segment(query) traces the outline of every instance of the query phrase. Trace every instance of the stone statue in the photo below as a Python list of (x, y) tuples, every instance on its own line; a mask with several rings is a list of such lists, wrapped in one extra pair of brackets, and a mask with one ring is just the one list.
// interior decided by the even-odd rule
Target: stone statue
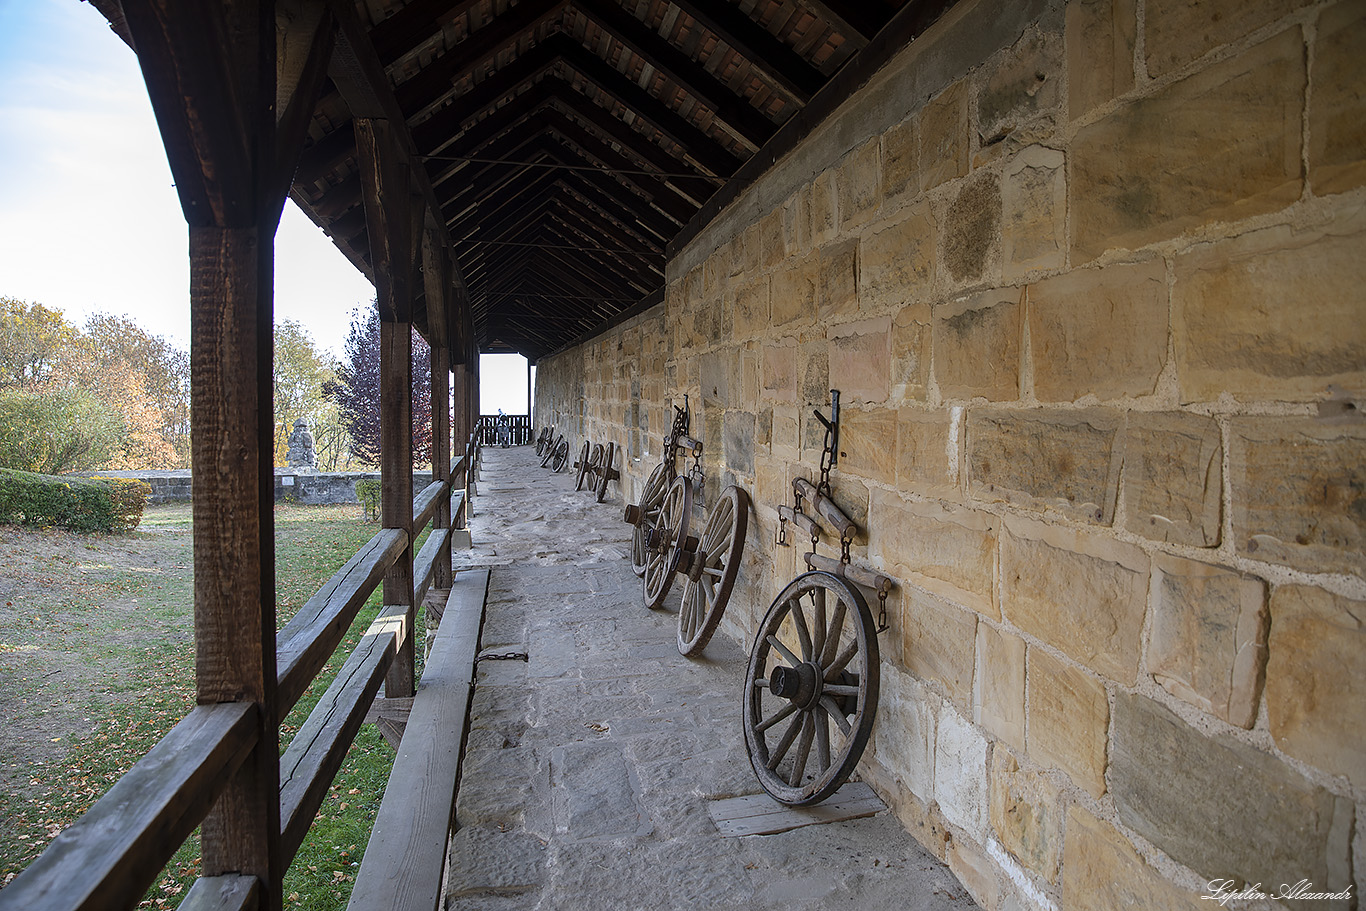
[(287, 463), (289, 467), (310, 471), (317, 470), (317, 456), (315, 450), (315, 442), (306, 419), (300, 418), (295, 421), (293, 431), (289, 438), (288, 443)]

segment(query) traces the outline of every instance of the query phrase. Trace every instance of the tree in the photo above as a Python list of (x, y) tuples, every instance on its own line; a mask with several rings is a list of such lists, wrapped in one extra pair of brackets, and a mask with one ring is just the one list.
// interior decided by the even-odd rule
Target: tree
[(288, 450), (288, 443), (295, 421), (302, 418), (308, 421), (313, 434), (320, 468), (335, 471), (347, 449), (344, 443), (345, 431), (338, 406), (324, 392), (325, 387), (336, 381), (338, 366), (335, 357), (318, 349), (305, 328), (298, 321), (286, 320), (276, 324), (274, 332), (274, 399), (276, 464), (284, 464)]
[(11, 386), (0, 390), (0, 467), (47, 474), (90, 469), (106, 463), (118, 450), (125, 436), (122, 420), (89, 391), (78, 388), (23, 388)]
[[(342, 361), (338, 368), (336, 381), (326, 388), (326, 394), (339, 404), (342, 422), (351, 437), (351, 454), (363, 465), (378, 465), (379, 459), (380, 320), (376, 306), (363, 311), (354, 311)], [(411, 360), (412, 366), (413, 464), (430, 464), (432, 440), (430, 404), (430, 350), (425, 340), (414, 330)]]
[[(133, 372), (142, 376), (141, 389), (136, 391), (134, 381), (126, 381), (121, 410), (141, 432), (158, 434), (172, 451), (168, 458), (175, 467), (189, 466), (190, 371), (188, 352), (175, 346), (169, 339), (150, 334), (129, 317), (98, 313), (88, 317), (82, 336), (99, 368), (116, 377)], [(141, 396), (141, 410), (134, 400)]]
[(47, 379), (59, 353), (76, 341), (79, 332), (57, 310), (7, 297), (0, 297), (0, 388), (17, 387), (34, 388)]

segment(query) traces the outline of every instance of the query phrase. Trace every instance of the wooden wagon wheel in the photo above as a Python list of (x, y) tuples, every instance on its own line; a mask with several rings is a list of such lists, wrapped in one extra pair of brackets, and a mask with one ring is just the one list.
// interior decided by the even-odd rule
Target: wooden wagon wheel
[(879, 691), (879, 658), (875, 624), (863, 597), (853, 585), (827, 572), (808, 572), (798, 577), (777, 596), (761, 624), (752, 649), (744, 685), (743, 720), (747, 749), (753, 769), (765, 791), (782, 803), (797, 806), (816, 804), (833, 794), (855, 768), (871, 734)]
[(561, 438), (553, 449), (552, 454), (551, 467), (553, 471), (558, 472), (564, 468), (568, 461), (569, 445), (566, 439)]
[[(644, 576), (648, 557), (647, 539), (658, 519), (659, 511), (670, 482), (670, 475), (664, 463), (660, 463), (652, 472), (646, 481), (640, 502), (634, 510), (638, 516), (634, 526), (631, 556), (633, 570), (637, 576)], [(628, 516), (633, 511), (628, 507)]]
[(657, 609), (662, 606), (670, 588), (684, 550), (695, 549), (696, 540), (689, 541), (688, 533), (692, 504), (692, 482), (687, 476), (674, 479), (663, 498), (656, 522), (646, 539), (647, 555), (643, 582), (644, 600), (648, 608)]
[(730, 486), (723, 491), (700, 536), (697, 550), (690, 557), (679, 616), (678, 647), (681, 654), (688, 656), (699, 654), (706, 646), (720, 621), (731, 593), (742, 555), (747, 529), (749, 497), (740, 487)]
[(558, 443), (563, 441), (562, 437), (555, 441), (548, 443), (540, 464), (544, 468), (549, 467), (554, 457)]
[(597, 467), (598, 478), (596, 488), (597, 502), (602, 503), (607, 491), (608, 482), (620, 479), (620, 473), (613, 468), (613, 464), (616, 450), (615, 442), (609, 442)]
[(575, 490), (583, 490), (584, 481), (590, 469), (589, 452), (590, 454), (590, 444), (588, 440), (585, 440), (581, 449), (578, 459), (575, 463), (577, 470), (576, 485)]

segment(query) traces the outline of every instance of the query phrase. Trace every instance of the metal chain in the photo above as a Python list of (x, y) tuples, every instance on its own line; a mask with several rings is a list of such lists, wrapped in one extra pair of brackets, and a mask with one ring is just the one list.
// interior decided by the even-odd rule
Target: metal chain
[(852, 542), (852, 537), (841, 535), (841, 549), (840, 562), (845, 565), (850, 564), (851, 560), (850, 550)]
[(492, 653), (479, 656), (475, 659), (477, 663), (481, 661), (492, 660), (519, 660), (525, 662), (529, 662), (529, 657), (527, 653), (519, 652), (507, 652), (505, 653)]
[(890, 628), (888, 622), (886, 605), (888, 594), (886, 588), (880, 588), (878, 592), (879, 603), (880, 602), (876, 633), (879, 634), (886, 631)]
[(817, 490), (826, 497), (832, 497), (832, 491), (830, 483), (830, 471), (832, 467), (834, 455), (833, 450), (834, 424), (826, 424), (825, 433), (820, 469), (820, 479), (817, 485)]

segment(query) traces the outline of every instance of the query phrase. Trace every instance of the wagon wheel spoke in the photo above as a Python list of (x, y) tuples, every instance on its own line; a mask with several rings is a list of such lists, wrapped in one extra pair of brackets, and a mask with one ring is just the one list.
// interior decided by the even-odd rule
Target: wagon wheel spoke
[(795, 757), (794, 765), (789, 783), (794, 786), (800, 786), (802, 781), (814, 737), (815, 725), (812, 713), (803, 713), (803, 726)]
[(834, 656), (834, 650), (838, 647), (844, 619), (846, 612), (846, 605), (842, 599), (837, 604), (827, 632), (823, 650), (818, 663), (823, 667), (828, 666)]
[(766, 641), (780, 652), (781, 652), (793, 668), (799, 665), (803, 662), (775, 636), (770, 634), (767, 637)]
[[(847, 645), (831, 663), (824, 666), (824, 680), (829, 681), (835, 679), (858, 653), (860, 647), (856, 639)], [(830, 691), (831, 685), (827, 684), (824, 690)]]
[(814, 632), (813, 639), (813, 652), (818, 655), (823, 654), (827, 631), (826, 626), (826, 601), (824, 588), (817, 588), (812, 590)]
[(829, 729), (829, 714), (823, 705), (818, 704), (812, 714), (815, 719), (817, 758), (820, 773), (824, 773), (831, 766), (831, 747)]
[(805, 714), (798, 714), (786, 728), (781, 739), (770, 756), (768, 762), (768, 770), (773, 771), (780, 763), (790, 748), (805, 720)]
[(799, 604), (789, 613), (793, 620), (803, 661), (810, 661), (812, 653), (812, 643), (810, 634), (806, 624), (804, 613)]
[(821, 707), (825, 709), (826, 713), (836, 722), (842, 733), (848, 736), (851, 730), (851, 726), (844, 714), (835, 703), (831, 697), (827, 696), (823, 696), (820, 701)]
[[(767, 730), (797, 711), (797, 706), (793, 703), (789, 702), (778, 711), (761, 722), (755, 728), (756, 731), (763, 731)], [(764, 681), (765, 687), (768, 681)]]

